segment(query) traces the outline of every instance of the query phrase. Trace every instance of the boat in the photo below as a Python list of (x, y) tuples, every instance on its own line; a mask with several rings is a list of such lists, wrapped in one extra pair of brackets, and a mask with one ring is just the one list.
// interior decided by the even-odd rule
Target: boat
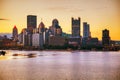
[(0, 51), (0, 57), (1, 55), (5, 56), (6, 52), (4, 51)]
[(36, 54), (32, 53), (31, 53), (27, 55), (28, 57), (29, 58), (36, 57)]

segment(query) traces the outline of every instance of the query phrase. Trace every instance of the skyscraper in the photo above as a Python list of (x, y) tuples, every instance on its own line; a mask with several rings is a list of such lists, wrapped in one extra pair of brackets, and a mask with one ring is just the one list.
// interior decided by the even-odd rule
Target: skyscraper
[(89, 24), (86, 23), (88, 22), (83, 22), (83, 38), (89, 38), (91, 36), (90, 32), (90, 28)]
[(51, 32), (52, 35), (57, 36), (62, 36), (62, 29), (60, 25), (59, 27), (59, 23), (57, 19), (53, 19), (52, 24), (53, 25), (49, 27), (51, 28), (49, 28)]
[(72, 37), (80, 37), (80, 25), (81, 19), (80, 18), (76, 19), (72, 18)]
[(106, 29), (102, 31), (102, 44), (105, 46), (109, 46), (110, 45), (110, 41), (109, 30)]
[(13, 40), (16, 41), (18, 40), (18, 30), (16, 26), (14, 26), (12, 36), (13, 36)]
[(32, 46), (37, 47), (38, 47), (42, 48), (44, 43), (43, 37), (43, 33), (41, 32), (39, 33), (33, 33), (32, 36)]
[(72, 45), (75, 45), (80, 46), (81, 45), (81, 41), (80, 30), (81, 20), (78, 16), (78, 19), (71, 18), (71, 21), (72, 25), (71, 23), (72, 31), (72, 35), (69, 39), (69, 43)]
[(42, 34), (45, 30), (45, 26), (43, 22), (40, 22), (39, 27), (38, 25), (39, 32), (42, 32)]
[(32, 33), (33, 31), (33, 29), (35, 29), (37, 25), (37, 16), (33, 15), (28, 15), (27, 18), (27, 27), (28, 33)]

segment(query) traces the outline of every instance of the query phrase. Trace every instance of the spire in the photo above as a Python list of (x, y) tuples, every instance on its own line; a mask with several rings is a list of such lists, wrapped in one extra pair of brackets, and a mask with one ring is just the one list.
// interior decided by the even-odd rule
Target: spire
[(16, 25), (14, 25), (14, 29), (17, 28)]
[(41, 21), (38, 27), (39, 28), (45, 28), (45, 26), (43, 22)]

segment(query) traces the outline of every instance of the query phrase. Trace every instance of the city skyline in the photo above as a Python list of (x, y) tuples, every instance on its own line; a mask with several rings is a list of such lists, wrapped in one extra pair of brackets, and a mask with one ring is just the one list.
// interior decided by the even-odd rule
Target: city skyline
[[(16, 25), (18, 29), (19, 33), (20, 33), (23, 28), (27, 28), (27, 23), (26, 16), (29, 15), (35, 15), (38, 17), (37, 24), (37, 28), (41, 20), (41, 19), (47, 28), (52, 24), (52, 20), (55, 18), (57, 18), (58, 19), (62, 29), (63, 29), (63, 32), (71, 33), (71, 17), (80, 17), (82, 22), (81, 23), (81, 35), (83, 35), (83, 27), (82, 23), (84, 22), (88, 22), (90, 24), (91, 30), (90, 28), (91, 34), (91, 36), (96, 37), (98, 37), (101, 41), (102, 35), (102, 30), (106, 28), (110, 30), (110, 35), (112, 40), (120, 40), (120, 38), (118, 34), (120, 34), (119, 29), (120, 31), (120, 25), (119, 20), (120, 22), (120, 17), (119, 5), (120, 1), (118, 0), (79, 0), (60, 0), (62, 1), (54, 0), (49, 1), (47, 0), (33, 0), (35, 1), (29, 0), (20, 1), (18, 0), (10, 0), (12, 1), (6, 0), (1, 0), (0, 2), (1, 8), (0, 6), (1, 11), (0, 20), (0, 24), (1, 30), (0, 28), (0, 33), (12, 33), (12, 28)], [(9, 26), (9, 30), (8, 28)]]

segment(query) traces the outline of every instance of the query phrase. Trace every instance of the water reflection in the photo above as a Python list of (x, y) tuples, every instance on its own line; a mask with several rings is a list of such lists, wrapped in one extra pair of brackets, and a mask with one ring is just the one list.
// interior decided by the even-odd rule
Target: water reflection
[[(8, 55), (7, 53), (6, 57), (13, 57), (10, 59), (5, 59), (0, 61), (0, 80), (120, 80), (120, 53), (118, 52), (83, 52), (75, 51), (71, 52), (61, 51), (62, 52), (56, 51), (8, 51)], [(15, 58), (17, 59), (14, 59)]]

